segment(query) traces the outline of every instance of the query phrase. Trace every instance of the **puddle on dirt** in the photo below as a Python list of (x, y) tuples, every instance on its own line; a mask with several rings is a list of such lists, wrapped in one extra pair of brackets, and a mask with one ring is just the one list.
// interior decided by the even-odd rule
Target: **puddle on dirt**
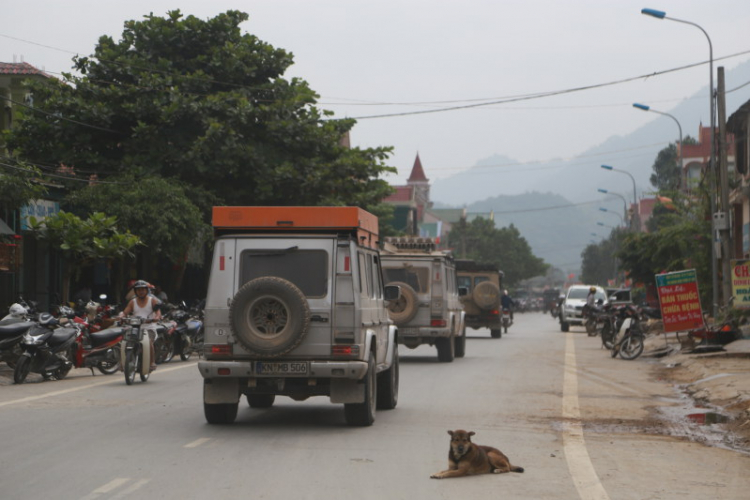
[(679, 395), (677, 399), (668, 399), (672, 404), (655, 408), (659, 418), (666, 422), (664, 433), (677, 437), (681, 437), (710, 446), (730, 449), (744, 453), (750, 452), (737, 443), (724, 424), (731, 422), (730, 417), (720, 412), (720, 408), (700, 405), (693, 401), (691, 397), (686, 394), (684, 386), (674, 386)]

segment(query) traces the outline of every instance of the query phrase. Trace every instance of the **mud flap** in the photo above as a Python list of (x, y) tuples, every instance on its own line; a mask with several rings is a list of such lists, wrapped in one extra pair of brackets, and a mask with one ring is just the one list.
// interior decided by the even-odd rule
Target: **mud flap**
[(331, 403), (363, 403), (365, 400), (365, 385), (360, 381), (348, 379), (333, 379), (330, 383), (330, 397)]
[(222, 404), (229, 403), (233, 404), (238, 403), (240, 394), (239, 389), (239, 379), (225, 378), (204, 379), (204, 404)]

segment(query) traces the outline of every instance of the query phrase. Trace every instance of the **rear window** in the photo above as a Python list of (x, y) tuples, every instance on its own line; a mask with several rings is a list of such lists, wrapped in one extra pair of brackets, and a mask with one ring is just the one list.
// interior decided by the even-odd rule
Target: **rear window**
[(241, 285), (256, 278), (270, 276), (278, 277), (288, 280), (299, 288), (306, 297), (323, 297), (327, 296), (328, 276), (328, 253), (321, 250), (299, 250), (294, 247), (289, 249), (273, 250), (247, 250), (242, 252), (240, 274)]
[(387, 285), (394, 282), (402, 282), (407, 284), (413, 288), (418, 293), (429, 293), (429, 268), (423, 267), (416, 267), (409, 265), (396, 268), (392, 267), (388, 267), (384, 268), (385, 280)]

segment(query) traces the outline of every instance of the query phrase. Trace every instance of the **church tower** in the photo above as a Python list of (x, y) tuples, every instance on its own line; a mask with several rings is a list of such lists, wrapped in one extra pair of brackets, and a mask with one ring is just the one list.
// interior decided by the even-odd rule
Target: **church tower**
[(413, 167), (413, 168), (407, 182), (407, 186), (413, 187), (415, 201), (418, 207), (429, 208), (433, 205), (430, 202), (430, 190), (429, 179), (426, 178), (418, 152)]

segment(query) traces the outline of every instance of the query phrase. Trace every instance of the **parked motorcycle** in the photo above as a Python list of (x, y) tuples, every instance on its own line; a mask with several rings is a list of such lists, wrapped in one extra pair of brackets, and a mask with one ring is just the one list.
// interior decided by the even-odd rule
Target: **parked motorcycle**
[(197, 311), (189, 311), (184, 301), (167, 313), (167, 318), (174, 320), (177, 325), (174, 339), (175, 343), (175, 352), (179, 353), (180, 357), (182, 361), (187, 361), (194, 352), (201, 355), (203, 347), (203, 323), (202, 319)]
[(168, 363), (172, 360), (176, 351), (176, 344), (178, 335), (177, 330), (177, 322), (166, 318), (150, 326), (156, 330), (156, 338), (154, 342), (155, 360), (156, 364)]
[(123, 338), (121, 345), (121, 363), (124, 372), (126, 384), (131, 386), (134, 382), (136, 373), (138, 373), (142, 382), (146, 382), (150, 376), (151, 360), (151, 352), (147, 321), (143, 318), (132, 316), (123, 320), (125, 326)]
[(120, 370), (120, 346), (125, 328), (116, 325), (102, 330), (98, 329), (90, 330), (88, 322), (85, 318), (76, 317), (74, 321), (82, 327), (72, 349), (74, 367), (79, 368), (90, 368), (93, 372), (94, 366), (103, 374), (112, 374)]
[(39, 373), (46, 379), (54, 378), (60, 380), (64, 378), (73, 366), (71, 349), (80, 330), (76, 324), (65, 319), (59, 320), (48, 313), (41, 313), (37, 319), (22, 337), (21, 346), (23, 352), (16, 362), (14, 373), (14, 383), (19, 384), (24, 382), (30, 372)]
[(0, 361), (5, 362), (12, 368), (15, 367), (16, 361), (23, 352), (20, 346), (23, 334), (27, 332), (32, 325), (27, 309), (19, 303), (13, 303), (9, 309), (9, 314), (0, 320)]

